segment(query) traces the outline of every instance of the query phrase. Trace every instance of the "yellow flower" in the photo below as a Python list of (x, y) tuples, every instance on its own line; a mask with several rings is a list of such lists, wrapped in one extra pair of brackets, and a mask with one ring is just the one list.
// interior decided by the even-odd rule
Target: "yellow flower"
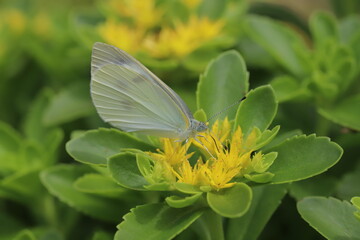
[(222, 28), (224, 24), (221, 20), (216, 21), (212, 21), (207, 18), (200, 18), (196, 16), (191, 16), (187, 23), (177, 22), (175, 23), (173, 28), (167, 27), (163, 27), (158, 34), (150, 35), (144, 40), (145, 47), (153, 56), (161, 58), (162, 57), (171, 57), (169, 56), (181, 57), (185, 56), (204, 44), (218, 36), (221, 32)]
[[(252, 158), (252, 152), (256, 150), (257, 131), (254, 130), (245, 138), (240, 127), (230, 136), (231, 125), (226, 118), (223, 122), (216, 121), (211, 129), (210, 133), (204, 133), (204, 137), (201, 138), (201, 144), (191, 140), (183, 145), (170, 139), (162, 139), (163, 151), (158, 150), (158, 153), (148, 153), (154, 161), (154, 167), (157, 164), (162, 166), (163, 176), (167, 176), (166, 178), (168, 183), (180, 182), (190, 184), (199, 187), (209, 187), (214, 190), (231, 187), (235, 184), (234, 177), (242, 177), (246, 174), (264, 169), (262, 161), (263, 160), (261, 152), (255, 154)], [(189, 160), (194, 153), (187, 153), (191, 142), (202, 150), (209, 151), (208, 159), (204, 162), (200, 156), (196, 163), (192, 166)]]
[(158, 24), (162, 17), (163, 12), (160, 8), (156, 6), (155, 0), (141, 0), (143, 1), (125, 0), (120, 1), (118, 0), (110, 0), (109, 5), (112, 9), (110, 10), (115, 10), (121, 17), (125, 17), (131, 19), (136, 27), (142, 28), (146, 30)]
[(35, 34), (42, 37), (47, 38), (51, 37), (52, 35), (51, 30), (52, 32), (52, 23), (49, 17), (46, 13), (42, 12), (35, 15), (35, 16), (32, 20), (32, 29)]
[(101, 36), (106, 42), (110, 44), (118, 47), (129, 53), (133, 54), (139, 51), (144, 33), (142, 30), (136, 28), (132, 28), (124, 24), (118, 23), (114, 20), (107, 20), (105, 23), (99, 26), (98, 30)]
[(8, 27), (10, 31), (14, 32), (13, 33), (18, 35), (24, 32), (26, 25), (26, 18), (24, 14), (20, 11), (16, 9), (9, 9), (5, 11), (4, 11), (0, 14), (2, 15), (1, 20), (2, 24), (3, 22), (3, 27)]

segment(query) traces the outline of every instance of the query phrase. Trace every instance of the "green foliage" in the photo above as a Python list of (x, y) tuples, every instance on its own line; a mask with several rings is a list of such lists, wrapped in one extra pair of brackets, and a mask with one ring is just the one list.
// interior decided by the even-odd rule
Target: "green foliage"
[(131, 212), (124, 216), (124, 222), (123, 222), (117, 226), (118, 230), (114, 239), (134, 239), (152, 239), (156, 240), (161, 239), (171, 239), (177, 235), (202, 215), (203, 209), (183, 208), (180, 209), (172, 208), (160, 203), (156, 204), (149, 204), (137, 207), (131, 210)]
[[(298, 238), (317, 239), (319, 235), (307, 237), (311, 227), (327, 239), (357, 239), (360, 235), (360, 166), (359, 161), (360, 125), (360, 27), (359, 4), (357, 0), (330, 1), (332, 8), (309, 14), (308, 22), (295, 11), (270, 3), (262, 4), (239, 0), (202, 0), (198, 1), (154, 0), (141, 5), (135, 1), (33, 1), (13, 0), (0, 3), (0, 239), (52, 240), (77, 239), (105, 240), (110, 239), (152, 239), (247, 240), (263, 238), (286, 239)], [(184, 99), (196, 119), (207, 123), (210, 129), (217, 120), (229, 119), (229, 129), (201, 133), (197, 138), (204, 144), (203, 148), (193, 140), (184, 154), (180, 151), (185, 143), (170, 142), (178, 147), (164, 158), (165, 144), (158, 137), (129, 133), (107, 127), (97, 115), (89, 94), (91, 46), (98, 41), (109, 43), (127, 51), (162, 79)], [(230, 158), (235, 162), (245, 159), (244, 155), (233, 157), (235, 149), (248, 155), (241, 166), (229, 166)], [(298, 213), (304, 220), (304, 230), (299, 222), (301, 218), (290, 215), (296, 200)], [(242, 131), (241, 139), (232, 140), (239, 126)], [(202, 173), (193, 178), (191, 174), (197, 170)], [(169, 165), (166, 160), (182, 160)], [(213, 163), (220, 160), (225, 163), (221, 166)], [(286, 227), (287, 233), (277, 232)]]
[(298, 203), (297, 207), (299, 212), (304, 220), (308, 222), (311, 226), (328, 239), (355, 239), (359, 237), (360, 231), (360, 221), (357, 220), (353, 214), (356, 208), (346, 201), (341, 201), (337, 199), (333, 198), (315, 197), (308, 197)]
[(252, 198), (252, 192), (251, 188), (247, 185), (243, 183), (237, 183), (232, 187), (228, 189), (223, 189), (219, 191), (215, 192), (209, 192), (207, 195), (207, 200), (211, 208), (217, 213), (222, 216), (232, 218), (240, 217), (244, 215), (249, 209)]
[[(217, 113), (221, 112), (225, 108), (239, 100), (247, 93), (249, 85), (248, 78), (248, 73), (244, 61), (239, 53), (234, 51), (230, 51), (222, 54), (211, 62), (206, 69), (204, 74), (200, 78), (198, 85), (197, 96), (197, 104), (199, 109), (203, 109), (206, 113), (208, 117), (210, 117)], [(235, 111), (230, 109), (226, 114), (231, 119), (233, 119), (235, 115)]]

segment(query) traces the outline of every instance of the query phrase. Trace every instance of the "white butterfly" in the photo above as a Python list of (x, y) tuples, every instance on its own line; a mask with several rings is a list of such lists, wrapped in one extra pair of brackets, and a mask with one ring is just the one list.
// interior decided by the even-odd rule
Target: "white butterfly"
[(208, 129), (207, 125), (203, 122), (195, 120), (190, 110), (181, 98), (169, 87), (139, 62), (127, 53), (113, 46), (98, 42), (93, 45), (91, 68), (91, 94), (93, 102), (99, 114), (104, 121), (109, 123), (113, 126), (127, 132), (136, 132), (163, 137), (187, 140), (192, 137), (196, 138), (198, 132), (202, 132)]

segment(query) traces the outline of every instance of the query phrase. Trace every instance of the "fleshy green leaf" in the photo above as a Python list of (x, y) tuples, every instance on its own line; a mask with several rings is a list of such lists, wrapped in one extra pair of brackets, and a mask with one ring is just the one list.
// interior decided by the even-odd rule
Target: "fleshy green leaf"
[(281, 144), (271, 148), (271, 151), (277, 152), (278, 155), (275, 161), (271, 166), (268, 171), (275, 174), (274, 178), (272, 180), (273, 183), (282, 183), (295, 181), (305, 179), (314, 176), (323, 172), (337, 163), (342, 155), (343, 151), (341, 147), (335, 143), (330, 141), (329, 138), (323, 137), (317, 137), (314, 135), (307, 136), (303, 135), (301, 136), (296, 136), (287, 140)]
[(66, 145), (66, 149), (69, 154), (76, 160), (84, 163), (93, 164), (107, 164), (107, 158), (111, 156), (121, 152), (122, 149), (131, 148), (145, 150), (143, 151), (156, 150), (152, 146), (137, 139), (128, 134), (115, 129), (108, 129), (100, 128), (102, 129), (88, 131), (77, 138), (70, 140)]
[[(197, 101), (198, 109), (203, 108), (208, 117), (220, 112), (243, 97), (248, 90), (249, 83), (248, 80), (248, 74), (244, 60), (238, 52), (234, 51), (229, 51), (222, 54), (209, 63), (203, 75), (201, 75), (197, 90)], [(227, 113), (228, 119), (233, 119), (235, 115), (235, 109), (230, 109)]]
[(189, 194), (196, 194), (201, 192), (200, 190), (193, 185), (185, 183), (183, 183), (177, 182), (173, 184), (176, 189), (181, 192)]
[(54, 96), (49, 105), (45, 111), (44, 119), (44, 123), (50, 126), (62, 124), (67, 122), (72, 121), (78, 118), (90, 115), (95, 111), (90, 98), (89, 85), (84, 83), (75, 83)]
[(216, 19), (220, 17), (224, 11), (226, 7), (226, 2), (228, 1), (207, 0), (203, 0), (205, 1), (201, 1), (201, 3), (199, 7), (199, 15), (203, 17), (207, 17), (211, 19)]
[(38, 197), (42, 195), (44, 191), (43, 187), (39, 179), (39, 170), (29, 170), (27, 171), (20, 171), (4, 179), (0, 183), (0, 187), (1, 195), (4, 197), (20, 202), (25, 205), (30, 203), (34, 201), (38, 201)]
[(286, 193), (286, 189), (287, 185), (267, 185), (265, 186), (260, 186), (252, 188), (253, 190), (253, 199), (250, 207), (248, 211), (245, 215), (240, 218), (229, 219), (228, 226), (226, 230), (227, 240), (256, 240), (267, 223), (272, 215), (280, 204), (282, 199)]
[(23, 230), (16, 235), (13, 239), (14, 240), (37, 240), (37, 239), (33, 233), (33, 232), (27, 229)]
[(141, 240), (145, 239), (150, 240), (168, 240), (172, 239), (177, 235), (188, 227), (192, 223), (202, 215), (203, 210), (196, 209), (191, 207), (178, 209), (172, 208), (164, 204), (158, 203), (156, 204), (149, 204), (137, 207), (131, 210), (131, 212), (124, 216), (124, 221), (117, 226), (118, 230), (115, 236), (114, 240)]
[(240, 217), (244, 215), (248, 210), (250, 206), (252, 199), (252, 191), (250, 187), (244, 183), (238, 183), (233, 186), (229, 188), (222, 189), (218, 191), (208, 192), (207, 195), (207, 200), (210, 207), (217, 213), (222, 216), (231, 218)]
[(265, 173), (253, 174), (245, 174), (244, 177), (249, 180), (258, 183), (265, 183), (270, 182), (273, 177), (275, 175), (269, 172), (263, 172)]
[(182, 208), (187, 207), (193, 204), (201, 197), (202, 193), (199, 193), (185, 197), (173, 196), (175, 195), (166, 198), (165, 200), (167, 204), (171, 207), (176, 208)]
[(314, 14), (313, 14), (310, 19), (310, 29), (312, 33), (312, 35), (316, 44), (316, 46), (321, 47), (321, 45), (330, 40), (330, 39), (335, 40), (339, 39), (338, 38), (338, 27), (336, 21), (336, 19), (328, 13), (326, 12), (318, 12)]
[(150, 185), (142, 175), (139, 170), (136, 159), (136, 155), (129, 153), (120, 153), (109, 158), (108, 164), (108, 168), (112, 176), (116, 181), (118, 183), (122, 186), (130, 189), (139, 190), (146, 190), (143, 185)]
[(0, 176), (5, 176), (12, 173), (14, 171), (19, 168), (18, 164), (17, 164), (19, 160), (19, 151), (21, 147), (21, 142), (22, 144), (21, 138), (17, 132), (10, 126), (9, 125), (2, 122), (0, 122), (0, 160), (1, 158), (0, 165)]
[(335, 188), (338, 183), (337, 179), (320, 175), (319, 176), (308, 179), (301, 181), (295, 182), (290, 185), (290, 195), (296, 199), (296, 200), (300, 200), (306, 197), (311, 196), (323, 196), (327, 197), (333, 195)]
[(330, 120), (343, 126), (351, 128), (351, 129), (360, 130), (360, 108), (354, 106), (360, 106), (360, 94), (346, 98), (334, 106), (330, 108), (322, 108), (318, 109), (318, 111), (321, 115)]
[(77, 179), (74, 183), (74, 187), (78, 190), (82, 192), (88, 193), (92, 193), (107, 196), (118, 196), (122, 194), (120, 193), (128, 193), (128, 191), (117, 184), (110, 178), (109, 177), (98, 174), (91, 173), (83, 176)]
[(359, 239), (360, 233), (360, 221), (357, 220), (353, 214), (356, 208), (346, 201), (341, 201), (337, 199), (333, 198), (315, 197), (308, 197), (298, 202), (297, 207), (299, 212), (303, 219), (307, 222), (316, 230), (327, 239), (339, 239), (343, 240), (347, 239), (350, 240)]
[(285, 76), (281, 76), (274, 79), (270, 82), (270, 84), (274, 90), (276, 97), (276, 99), (280, 102), (284, 102), (290, 100), (295, 99), (302, 96), (306, 96), (306, 94), (309, 94), (308, 90), (304, 87), (302, 87), (298, 80), (295, 79), (291, 76), (287, 75)]
[(274, 118), (277, 111), (277, 101), (276, 103), (274, 92), (271, 87), (268, 85), (259, 87), (249, 92), (246, 99), (242, 101), (239, 107), (237, 112), (234, 126), (235, 128), (239, 125), (245, 135), (248, 135), (253, 128), (253, 127), (257, 127), (262, 132), (266, 130), (269, 126)]
[(256, 144), (255, 149), (259, 149), (266, 145), (273, 140), (276, 136), (280, 128), (279, 124), (277, 127), (276, 125), (273, 129), (269, 130), (266, 130), (262, 133), (260, 137), (257, 141)]
[(126, 213), (130, 207), (127, 203), (121, 201), (81, 192), (74, 187), (74, 182), (80, 177), (92, 171), (88, 168), (84, 166), (66, 165), (57, 165), (57, 166), (47, 169), (41, 173), (41, 178), (42, 182), (48, 190), (51, 193), (70, 206), (86, 214), (105, 221), (112, 221), (110, 222), (118, 221), (120, 217)]
[(342, 199), (346, 200), (350, 200), (353, 196), (360, 196), (360, 184), (354, 184), (356, 183), (360, 183), (360, 165), (358, 165), (358, 167), (352, 171), (343, 175), (340, 181), (337, 181), (337, 192), (336, 196), (337, 196)]
[(253, 40), (260, 45), (275, 59), (286, 69), (297, 76), (302, 76), (308, 72), (309, 64), (306, 59), (307, 59), (309, 54), (306, 46), (301, 36), (299, 35), (288, 27), (268, 18), (256, 16), (252, 16), (247, 19), (247, 26), (246, 31)]

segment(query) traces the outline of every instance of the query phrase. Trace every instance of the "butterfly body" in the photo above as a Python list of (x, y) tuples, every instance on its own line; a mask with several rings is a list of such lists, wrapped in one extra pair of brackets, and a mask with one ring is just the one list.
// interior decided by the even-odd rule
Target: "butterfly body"
[(207, 125), (194, 119), (192, 113), (182, 99), (169, 87), (139, 62), (135, 59), (125, 52), (113, 46), (102, 43), (95, 43), (93, 47), (91, 69), (91, 97), (98, 113), (103, 120), (120, 129), (127, 132), (136, 132), (163, 137), (185, 140), (197, 136), (197, 132), (202, 132), (207, 130)]

